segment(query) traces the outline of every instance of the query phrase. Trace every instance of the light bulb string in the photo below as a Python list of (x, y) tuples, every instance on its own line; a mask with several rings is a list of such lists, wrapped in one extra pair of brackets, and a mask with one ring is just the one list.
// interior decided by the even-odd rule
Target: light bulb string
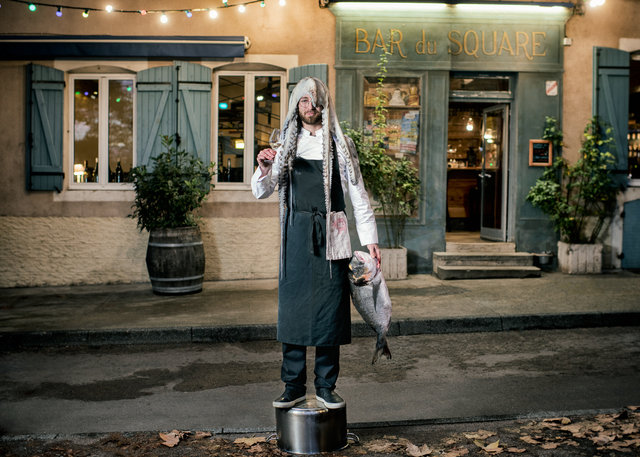
[(110, 12), (105, 8), (99, 8), (83, 6), (68, 6), (57, 4), (30, 1), (26, 0), (8, 0), (10, 1), (27, 5), (34, 5), (37, 7), (49, 7), (59, 9), (79, 10), (85, 12), (104, 12), (110, 14), (116, 13), (137, 14), (150, 14), (185, 13), (185, 11), (189, 11), (193, 13), (200, 12), (208, 12), (217, 9), (224, 9), (248, 5), (256, 3), (262, 3), (266, 0), (250, 0), (240, 3), (230, 4), (226, 2), (222, 5), (208, 8), (191, 8), (169, 9), (141, 9), (133, 10), (117, 9), (113, 8)]

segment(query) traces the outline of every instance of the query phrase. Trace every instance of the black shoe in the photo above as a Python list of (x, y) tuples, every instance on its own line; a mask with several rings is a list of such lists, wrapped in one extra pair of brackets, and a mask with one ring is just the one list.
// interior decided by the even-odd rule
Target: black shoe
[(321, 402), (329, 409), (337, 409), (345, 407), (346, 403), (335, 391), (325, 388), (316, 389), (316, 398)]
[(274, 408), (291, 408), (297, 404), (302, 402), (306, 400), (306, 394), (289, 390), (285, 390), (283, 394), (272, 402)]

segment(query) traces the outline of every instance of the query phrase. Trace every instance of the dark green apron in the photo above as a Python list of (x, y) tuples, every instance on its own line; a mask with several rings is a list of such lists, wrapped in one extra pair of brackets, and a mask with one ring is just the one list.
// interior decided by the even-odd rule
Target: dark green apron
[[(295, 158), (292, 168), (291, 197), (292, 211), (288, 211), (285, 226), (283, 271), (280, 275), (278, 313), (278, 340), (284, 343), (308, 346), (335, 346), (351, 343), (351, 331), (349, 287), (347, 273), (349, 259), (326, 261), (326, 217), (323, 184), (322, 160), (309, 160)], [(337, 160), (334, 160), (331, 195), (332, 211), (343, 211), (345, 207)]]

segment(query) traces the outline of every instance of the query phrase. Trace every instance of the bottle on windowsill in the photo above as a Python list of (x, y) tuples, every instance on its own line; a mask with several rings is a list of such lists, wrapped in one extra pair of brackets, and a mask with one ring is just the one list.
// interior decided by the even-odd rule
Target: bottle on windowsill
[(99, 177), (98, 162), (98, 158), (95, 158), (94, 177), (94, 182), (98, 183), (99, 181)]
[(118, 160), (115, 172), (115, 180), (118, 184), (119, 183), (123, 182), (123, 172), (120, 160)]

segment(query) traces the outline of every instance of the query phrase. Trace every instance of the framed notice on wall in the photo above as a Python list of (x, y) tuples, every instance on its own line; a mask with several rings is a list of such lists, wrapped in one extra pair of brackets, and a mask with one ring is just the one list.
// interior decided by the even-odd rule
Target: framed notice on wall
[(529, 166), (550, 166), (552, 163), (552, 146), (549, 140), (529, 140)]

